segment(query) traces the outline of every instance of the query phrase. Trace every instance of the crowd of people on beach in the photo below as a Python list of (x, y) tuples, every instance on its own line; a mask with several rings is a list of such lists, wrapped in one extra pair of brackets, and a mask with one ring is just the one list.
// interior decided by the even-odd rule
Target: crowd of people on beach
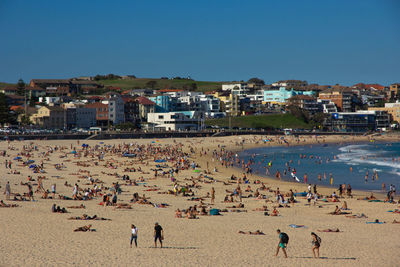
[[(337, 190), (327, 195), (319, 192), (316, 184), (309, 183), (309, 176), (304, 175), (304, 192), (299, 192), (293, 188), (286, 191), (267, 183), (253, 171), (254, 164), (264, 164), (268, 175), (272, 174), (273, 161), (265, 159), (261, 162), (256, 162), (254, 154), (246, 161), (235, 152), (228, 150), (226, 146), (219, 144), (213, 149), (200, 147), (190, 143), (185, 145), (179, 142), (161, 145), (156, 142), (147, 144), (127, 143), (108, 145), (99, 143), (94, 145), (82, 144), (78, 140), (75, 145), (71, 143), (69, 147), (65, 145), (40, 146), (32, 142), (28, 145), (23, 145), (19, 151), (13, 143), (9, 143), (8, 150), (3, 151), (0, 156), (7, 157), (4, 163), (9, 175), (14, 175), (22, 169), (29, 170), (30, 175), (21, 179), (19, 186), (26, 186), (26, 191), (13, 191), (8, 180), (4, 185), (5, 201), (52, 201), (51, 213), (68, 213), (76, 209), (87, 209), (84, 204), (67, 206), (59, 205), (60, 201), (96, 201), (102, 210), (132, 209), (136, 205), (146, 205), (152, 208), (169, 208), (170, 204), (153, 200), (151, 196), (164, 194), (190, 201), (185, 207), (174, 206), (175, 218), (199, 219), (203, 216), (215, 216), (228, 213), (248, 213), (248, 202), (257, 201), (263, 205), (252, 210), (271, 217), (280, 217), (282, 209), (294, 208), (303, 204), (312, 207), (322, 208), (328, 201), (337, 204), (334, 211), (327, 213), (331, 215), (344, 215), (349, 218), (368, 218), (365, 214), (353, 214), (345, 199), (353, 198), (352, 188), (350, 184), (340, 184)], [(277, 230), (279, 241), (275, 255), (281, 250), (286, 258), (289, 239), (288, 234)], [(66, 181), (60, 184), (59, 177), (47, 175), (50, 170), (64, 176), (73, 163), (78, 171), (67, 173), (71, 177), (77, 178), (75, 182)], [(155, 223), (153, 235), (155, 248), (159, 244), (163, 248), (164, 231), (160, 224)], [(68, 220), (110, 221), (111, 219), (85, 213), (78, 216), (69, 216)], [(291, 162), (287, 162), (286, 167), (282, 172), (276, 170), (275, 178), (279, 180), (289, 174), (297, 179), (296, 171)], [(315, 232), (311, 232), (312, 252), (314, 257), (318, 258), (322, 239)], [(138, 227), (132, 223), (130, 245), (138, 248)], [(396, 190), (394, 185), (390, 185), (386, 201), (391, 203), (400, 204), (395, 201)], [(91, 223), (71, 230), (75, 232), (97, 232)], [(234, 172), (223, 180), (214, 176), (235, 167), (242, 173)], [(250, 231), (239, 230), (238, 234), (251, 235), (265, 235), (262, 230)], [(0, 208), (21, 208), (16, 204), (8, 204), (1, 200)], [(169, 182), (167, 186), (151, 185), (157, 178)], [(341, 232), (336, 228), (330, 229), (314, 230), (318, 232)], [(223, 186), (224, 192), (217, 196), (216, 184)], [(56, 155), (63, 162), (54, 164), (50, 159)], [(289, 140), (278, 138), (277, 143), (289, 145)], [(128, 191), (132, 197), (128, 203), (123, 201)], [(376, 201), (374, 195), (359, 200)], [(235, 145), (241, 147), (247, 142), (243, 139)], [(203, 166), (198, 159), (203, 157), (207, 159)], [(320, 175), (318, 179), (327, 178), (326, 173)], [(9, 160), (9, 155), (15, 157), (15, 161)], [(311, 157), (303, 154), (300, 159)], [(374, 179), (378, 179), (378, 175), (374, 173)], [(318, 162), (323, 159), (314, 157)]]

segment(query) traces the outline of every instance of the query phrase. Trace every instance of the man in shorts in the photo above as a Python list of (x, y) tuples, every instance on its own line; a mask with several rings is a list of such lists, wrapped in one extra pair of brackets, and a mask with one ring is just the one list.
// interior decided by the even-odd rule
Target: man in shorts
[(155, 247), (157, 247), (157, 240), (159, 240), (161, 248), (162, 248), (162, 241), (164, 237), (163, 229), (156, 221), (154, 229), (154, 239)]
[(289, 239), (287, 234), (282, 232), (278, 229), (277, 232), (279, 235), (279, 243), (277, 247), (277, 250), (275, 256), (277, 256), (279, 252), (279, 250), (281, 247), (284, 254), (285, 258), (287, 258), (286, 248), (288, 243), (288, 239)]

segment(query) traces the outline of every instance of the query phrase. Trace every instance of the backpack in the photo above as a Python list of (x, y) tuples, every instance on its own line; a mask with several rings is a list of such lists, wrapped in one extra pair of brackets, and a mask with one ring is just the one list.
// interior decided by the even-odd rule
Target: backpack
[(288, 244), (289, 238), (289, 236), (285, 233), (281, 233), (281, 243), (286, 244)]
[(321, 240), (322, 241), (320, 237), (318, 236), (316, 236), (316, 238), (319, 244), (321, 244)]

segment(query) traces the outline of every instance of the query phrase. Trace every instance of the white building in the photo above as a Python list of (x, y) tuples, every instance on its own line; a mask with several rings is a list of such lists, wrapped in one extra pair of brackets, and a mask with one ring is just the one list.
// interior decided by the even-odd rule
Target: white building
[(186, 112), (176, 112), (154, 113), (147, 113), (147, 122), (149, 123), (148, 128), (153, 128), (161, 130), (170, 131), (178, 131), (193, 130), (197, 130), (201, 124), (202, 123), (200, 119), (194, 111), (190, 111)]
[(233, 84), (223, 84), (222, 86), (222, 90), (225, 91), (230, 91), (233, 93), (231, 94), (240, 95), (244, 95), (248, 93), (250, 89), (249, 88), (247, 83), (237, 83)]
[(39, 102), (49, 104), (56, 104), (60, 103), (60, 97), (39, 97)]
[(322, 108), (322, 112), (325, 113), (333, 113), (337, 112), (337, 108), (335, 104), (330, 100), (320, 99), (318, 99), (317, 102)]
[(108, 115), (109, 121), (113, 123), (113, 125), (119, 124), (124, 122), (125, 120), (124, 106), (124, 102), (120, 95), (116, 94), (114, 95), (110, 95), (110, 98), (107, 99), (102, 101), (103, 104), (107, 104), (108, 106)]

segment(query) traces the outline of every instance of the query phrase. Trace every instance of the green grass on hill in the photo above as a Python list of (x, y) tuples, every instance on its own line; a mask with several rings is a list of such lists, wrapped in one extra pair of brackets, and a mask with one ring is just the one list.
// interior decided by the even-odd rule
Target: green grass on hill
[(150, 88), (146, 84), (150, 81), (155, 81), (156, 83), (153, 89), (183, 89), (192, 90), (192, 84), (195, 83), (197, 87), (196, 91), (210, 91), (220, 89), (222, 86), (223, 82), (201, 81), (196, 81), (181, 79), (162, 79), (140, 78), (130, 79), (122, 80), (124, 79), (106, 80), (101, 80), (97, 82), (105, 86), (105, 87), (109, 86), (118, 87), (124, 90), (144, 88)]
[[(238, 117), (232, 117), (231, 122), (231, 127), (252, 128), (285, 128), (304, 129), (308, 129), (312, 126), (290, 114), (273, 114), (271, 115), (254, 115)], [(211, 119), (206, 121), (206, 125), (212, 126), (217, 125), (221, 127), (229, 127), (229, 118), (223, 118), (221, 119)]]
[(11, 86), (15, 86), (15, 84), (6, 83), (2, 82), (0, 82), (0, 89)]

